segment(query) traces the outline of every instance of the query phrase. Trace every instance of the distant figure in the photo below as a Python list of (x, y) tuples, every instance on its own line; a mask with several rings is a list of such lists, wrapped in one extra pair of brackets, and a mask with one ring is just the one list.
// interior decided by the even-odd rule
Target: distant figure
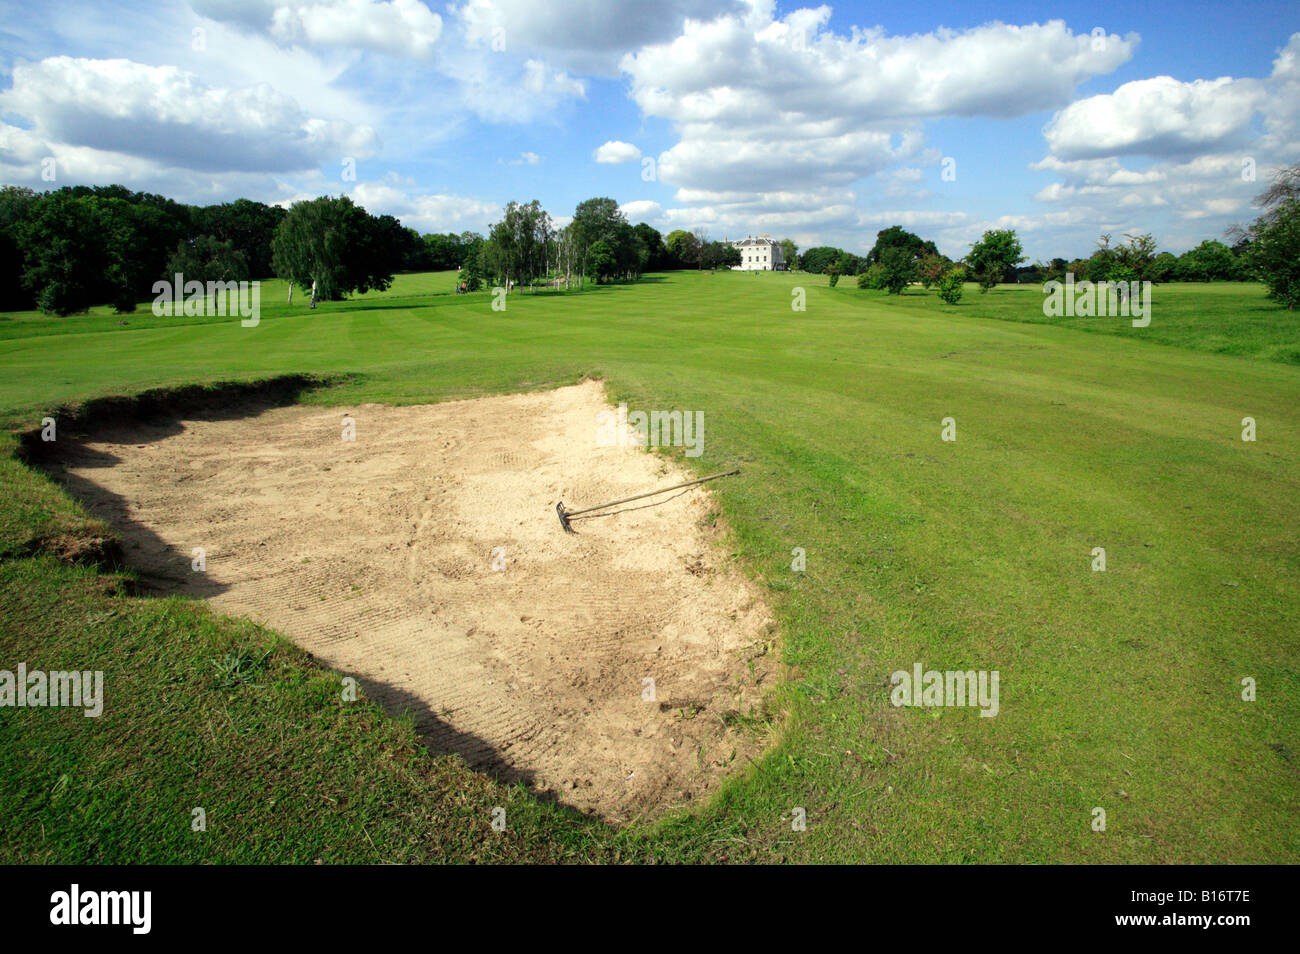
[(312, 283), (311, 293), (310, 308), (313, 310), (316, 306), (317, 288), (317, 284), (314, 279)]

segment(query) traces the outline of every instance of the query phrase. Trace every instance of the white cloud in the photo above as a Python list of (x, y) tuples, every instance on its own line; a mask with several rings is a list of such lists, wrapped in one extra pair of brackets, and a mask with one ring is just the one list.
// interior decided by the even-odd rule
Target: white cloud
[(1256, 109), (1264, 95), (1263, 85), (1256, 81), (1226, 78), (1181, 82), (1167, 75), (1123, 84), (1113, 93), (1078, 100), (1056, 114), (1043, 131), (1052, 154), (1065, 160), (1126, 155), (1188, 155), (1241, 142)]
[(554, 70), (542, 61), (529, 59), (518, 71), (510, 61), (492, 60), (492, 54), (466, 49), (457, 52), (442, 68), (457, 81), (459, 105), (473, 111), (480, 118), (495, 123), (523, 123), (552, 117), (566, 102), (585, 99), (585, 84), (564, 72)]
[(526, 165), (533, 166), (538, 165), (542, 162), (542, 158), (539, 154), (529, 151), (524, 151), (518, 158), (510, 160), (507, 164), (513, 166)]
[[(838, 34), (828, 28), (830, 7), (799, 10), (777, 19), (771, 0), (752, 0), (746, 14), (687, 21), (681, 34), (669, 42), (653, 44), (623, 58), (622, 69), (630, 78), (632, 96), (644, 115), (672, 122), (680, 140), (656, 158), (659, 180), (678, 187), (677, 200), (695, 207), (667, 210), (664, 217), (678, 222), (693, 218), (739, 231), (855, 227), (857, 219), (855, 184), (903, 161), (931, 162), (921, 131), (926, 118), (949, 116), (1008, 117), (1067, 104), (1079, 82), (1114, 69), (1132, 56), (1139, 38), (1110, 35), (1098, 44), (1091, 35), (1072, 33), (1062, 21), (1016, 27), (996, 22), (965, 31), (942, 29), (920, 35), (890, 36), (878, 28)], [(922, 199), (927, 193), (904, 184), (920, 180), (919, 170), (910, 170), (883, 185), (894, 198)]]
[(610, 164), (620, 164), (639, 160), (642, 156), (641, 150), (633, 144), (617, 140), (611, 140), (604, 143), (593, 152), (593, 157), (597, 163)]
[[(1184, 82), (1165, 76), (1125, 83), (1111, 93), (1080, 100), (1059, 111), (1043, 130), (1050, 153), (1030, 168), (1055, 173), (1060, 179), (1038, 190), (1033, 199), (1060, 207), (1101, 232), (1152, 231), (1163, 245), (1175, 251), (1254, 216), (1250, 202), (1277, 168), (1300, 157), (1300, 34), (1295, 33), (1274, 60), (1272, 74), (1261, 79), (1224, 77)], [(1182, 222), (1197, 222), (1198, 234), (1180, 226)], [(1254, 119), (1262, 116), (1263, 136), (1255, 132)], [(1136, 168), (1125, 163), (1147, 159)]]
[(430, 55), (441, 34), (443, 20), (419, 0), (321, 0), (307, 3), (281, 3), (274, 0), (191, 0), (196, 13), (213, 20), (228, 23), (249, 32), (265, 32), (280, 43), (291, 46), (337, 46), (371, 50), (388, 55), (422, 58)]
[(884, 228), (894, 225), (901, 225), (910, 229), (929, 227), (949, 228), (962, 225), (972, 221), (976, 218), (969, 213), (958, 211), (926, 210), (893, 210), (889, 211), (869, 211), (861, 213), (858, 220), (863, 227), (877, 227)]
[(620, 206), (620, 210), (632, 224), (642, 221), (650, 221), (657, 220), (663, 211), (660, 203), (649, 200), (634, 200)]
[(764, 127), (736, 130), (693, 124), (682, 129), (683, 139), (658, 158), (658, 175), (663, 181), (708, 190), (732, 188), (754, 193), (775, 189), (792, 181), (820, 185), (844, 185), (887, 167), (908, 153), (905, 147), (895, 148), (889, 131), (847, 130), (834, 123), (824, 132), (815, 124), (790, 123), (781, 129)]
[(129, 156), (191, 170), (218, 172), (288, 172), (305, 170), (342, 157), (364, 157), (375, 152), (379, 139), (372, 128), (307, 115), (293, 99), (265, 85), (236, 89), (204, 86), (193, 74), (172, 66), (149, 66), (122, 59), (96, 60), (60, 56), (14, 67), (12, 88), (0, 95), (0, 108), (31, 121), (34, 134), (54, 143)]
[(831, 10), (798, 11), (777, 22), (756, 8), (747, 19), (727, 15), (710, 22), (687, 21), (685, 32), (670, 43), (650, 46), (624, 58), (623, 69), (632, 78), (634, 98), (646, 113), (680, 122), (745, 122), (776, 113), (843, 121), (913, 120), (932, 116), (1014, 116), (1065, 103), (1082, 80), (1113, 70), (1132, 56), (1138, 38), (1111, 36), (1097, 48), (1090, 36), (1073, 34), (1061, 20), (1021, 27), (995, 23), (964, 31), (942, 29), (926, 34), (892, 38), (877, 28), (842, 36), (822, 29)]
[(497, 203), (448, 194), (411, 194), (389, 182), (359, 182), (351, 192), (352, 199), (372, 214), (388, 214), (399, 218), (404, 226), (415, 228), (423, 232), (459, 232), (467, 230), (486, 232), (490, 224), (500, 219), (502, 209)]
[(625, 52), (673, 38), (681, 29), (686, 17), (709, 18), (723, 12), (743, 10), (743, 4), (737, 0), (658, 0), (654, 3), (630, 3), (613, 0), (553, 0), (544, 4), (531, 0), (470, 0), (451, 12), (460, 22), (468, 41), (491, 49), (494, 42), (507, 54), (538, 55), (567, 69), (589, 74), (616, 75), (620, 58)]
[[(338, 182), (328, 180), (317, 170), (311, 170), (288, 177), (260, 172), (229, 171), (225, 172), (197, 171), (132, 155), (90, 147), (48, 142), (31, 131), (0, 122), (0, 182), (26, 186), (39, 191), (68, 185), (120, 183), (139, 191), (151, 192), (194, 204), (208, 204), (228, 201), (241, 195), (270, 201), (296, 195), (311, 197), (333, 190)], [(52, 180), (45, 177), (46, 171), (55, 175)], [(47, 166), (44, 160), (53, 160), (52, 166)]]
[(1300, 159), (1300, 32), (1291, 36), (1288, 43), (1279, 53), (1273, 64), (1274, 68), (1268, 82), (1270, 94), (1261, 106), (1265, 130), (1263, 145), (1280, 159), (1293, 162)]
[[(389, 113), (396, 128), (394, 135), (411, 146), (428, 145), (445, 137), (443, 131), (459, 128), (461, 117), (471, 114), (493, 123), (521, 123), (544, 119), (557, 120), (556, 111), (566, 103), (586, 98), (585, 84), (564, 70), (551, 66), (544, 57), (502, 55), (471, 41), (460, 18), (443, 19), (418, 0), (322, 0), (292, 4), (275, 0), (191, 0), (198, 13), (245, 36), (298, 56), (308, 51), (336, 67), (324, 88), (338, 91), (366, 86), (373, 94), (365, 104), (366, 114)], [(354, 51), (368, 51), (384, 55), (358, 58)], [(223, 49), (241, 49), (242, 43), (224, 43)], [(455, 33), (445, 36), (443, 26), (450, 26)]]

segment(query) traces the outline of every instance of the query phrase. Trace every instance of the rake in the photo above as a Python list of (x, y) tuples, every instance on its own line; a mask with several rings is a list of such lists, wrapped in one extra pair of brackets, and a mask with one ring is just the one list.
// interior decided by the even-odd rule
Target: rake
[(723, 477), (739, 474), (739, 469), (699, 478), (668, 487), (611, 501), (598, 505), (577, 510), (567, 510), (561, 500), (555, 507), (564, 531), (572, 534), (576, 533), (569, 521), (585, 516), (606, 516), (610, 514), (595, 514), (594, 511), (604, 510), (610, 507), (684, 488)]

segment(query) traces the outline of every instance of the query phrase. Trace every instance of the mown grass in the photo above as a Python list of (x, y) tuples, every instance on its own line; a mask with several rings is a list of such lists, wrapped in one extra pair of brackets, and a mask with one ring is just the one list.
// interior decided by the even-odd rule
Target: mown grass
[[(1143, 341), (1213, 353), (1262, 358), (1300, 365), (1300, 311), (1286, 311), (1267, 299), (1263, 285), (1251, 282), (1219, 282), (1215, 283), (1173, 283), (1153, 287), (1153, 317), (1148, 327), (1134, 327), (1130, 317), (1048, 317), (1043, 314), (1044, 293), (1041, 285), (1002, 285), (992, 293), (980, 294), (977, 285), (968, 283), (955, 311), (984, 318), (1046, 324), (1083, 331), (1129, 337)], [(893, 300), (894, 307), (926, 310), (934, 306), (934, 297), (915, 286)], [(853, 293), (885, 298), (885, 292), (859, 292)]]
[[(173, 306), (168, 299), (160, 305), (161, 316), (153, 314), (154, 300), (141, 302), (134, 312), (118, 313), (110, 305), (95, 306), (82, 315), (67, 318), (45, 315), (38, 311), (17, 311), (0, 314), (0, 339), (78, 333), (124, 332), (151, 328), (226, 323), (229, 315), (238, 314), (239, 296), (220, 294), (208, 298), (209, 306), (203, 315), (172, 314)], [(347, 301), (355, 304), (404, 300), (410, 303), (453, 294), (458, 273), (454, 271), (397, 274), (389, 289), (351, 296)], [(295, 313), (310, 302), (310, 290), (294, 288), (295, 306), (288, 306), (288, 283), (281, 279), (267, 279), (259, 282), (260, 303), (264, 306), (285, 305), (283, 312), (271, 308), (276, 313)]]
[[(66, 402), (166, 385), (302, 373), (350, 376), (344, 384), (303, 395), (314, 403), (417, 402), (552, 386), (599, 374), (633, 407), (703, 409), (707, 426), (700, 472), (739, 463), (744, 473), (714, 490), (734, 531), (736, 557), (764, 586), (777, 616), (788, 675), (769, 700), (786, 717), (780, 741), (709, 804), (652, 825), (615, 832), (420, 752), (407, 725), (337, 703), (337, 681), (281, 642), (248, 684), (217, 685), (212, 661), (264, 653), (270, 635), (183, 601), (124, 597), (91, 568), (69, 568), (24, 546), (24, 527), (79, 518), (38, 473), (12, 461), (0, 525), (17, 542), (0, 566), (0, 666), (105, 668), (107, 705), (99, 720), (51, 710), (0, 710), (0, 842), (10, 860), (273, 860), (726, 859), (958, 862), (1293, 862), (1300, 846), (1297, 810), (1300, 468), (1300, 370), (1283, 362), (1198, 353), (1155, 336), (1086, 334), (1014, 316), (1025, 291), (1000, 288), (950, 309), (918, 291), (890, 299), (806, 275), (683, 274), (567, 295), (512, 296), (506, 313), (492, 312), (487, 295), (355, 301), (307, 309), (267, 303), (257, 329), (226, 321), (78, 332), (78, 317), (60, 334), (0, 340), (0, 407), (7, 427), (27, 429)], [(990, 720), (972, 709), (896, 709), (889, 704), (888, 674), (921, 661), (927, 668), (999, 670), (1001, 713)], [(1159, 286), (1153, 322), (1208, 327), (1225, 302), (1203, 289)], [(189, 809), (203, 804), (213, 820), (203, 837), (189, 831)], [(490, 807), (508, 803), (506, 836), (490, 831)], [(807, 288), (807, 312), (790, 311), (794, 284)], [(1259, 701), (1242, 702), (1240, 680), (1257, 679)], [(791, 808), (807, 809), (808, 831), (791, 831)], [(1258, 442), (1240, 440), (1244, 416), (1257, 419)], [(791, 572), (792, 548), (807, 549), (807, 572)], [(956, 418), (958, 441), (940, 440), (942, 418)], [(1090, 570), (1095, 546), (1107, 548), (1107, 572)], [(1094, 807), (1107, 809), (1107, 832), (1090, 830)]]

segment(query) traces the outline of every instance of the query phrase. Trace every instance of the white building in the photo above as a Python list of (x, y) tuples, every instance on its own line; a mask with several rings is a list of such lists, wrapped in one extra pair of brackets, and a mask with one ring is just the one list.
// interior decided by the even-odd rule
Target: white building
[(732, 266), (732, 270), (784, 270), (786, 266), (781, 245), (766, 235), (756, 237), (748, 236), (743, 240), (724, 240), (728, 244), (738, 249), (741, 254), (741, 265)]

